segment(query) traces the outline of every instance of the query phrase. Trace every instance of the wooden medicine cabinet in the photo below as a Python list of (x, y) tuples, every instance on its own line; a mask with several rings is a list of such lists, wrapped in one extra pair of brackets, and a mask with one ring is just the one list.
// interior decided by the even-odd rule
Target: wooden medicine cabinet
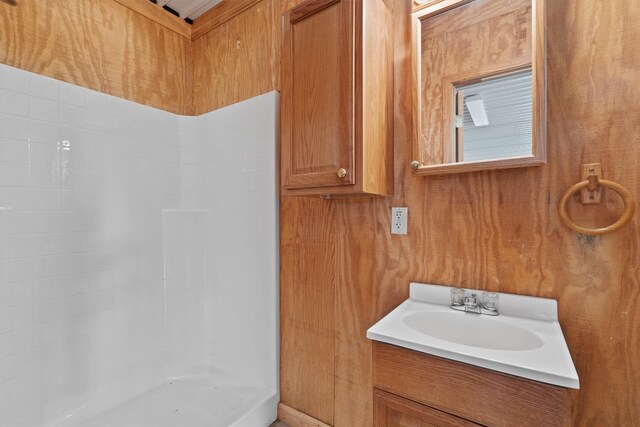
[(412, 15), (412, 51), (414, 96), (413, 109), (415, 128), (412, 168), (415, 175), (442, 174), (532, 166), (546, 163), (546, 74), (545, 45), (545, 0), (434, 0), (417, 2)]
[(307, 0), (284, 14), (283, 25), (281, 111), (281, 182), (283, 195), (319, 195), (328, 197), (359, 195), (391, 195), (393, 187), (393, 115), (392, 12), (384, 0)]

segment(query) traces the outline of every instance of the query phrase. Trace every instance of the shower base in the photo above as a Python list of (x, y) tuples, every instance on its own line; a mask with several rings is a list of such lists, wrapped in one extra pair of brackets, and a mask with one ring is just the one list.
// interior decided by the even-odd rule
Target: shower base
[(169, 380), (164, 384), (156, 388), (92, 417), (80, 419), (72, 416), (59, 426), (114, 427), (206, 426), (211, 427), (266, 427), (276, 419), (277, 395), (273, 390), (249, 385), (231, 377), (220, 374), (211, 374), (204, 378)]

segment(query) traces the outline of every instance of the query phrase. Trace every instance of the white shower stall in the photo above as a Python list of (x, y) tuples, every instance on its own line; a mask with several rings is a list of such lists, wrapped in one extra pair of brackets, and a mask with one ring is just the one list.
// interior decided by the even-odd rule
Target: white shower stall
[(277, 97), (276, 91), (197, 117), (180, 116), (0, 64), (0, 426), (266, 426), (277, 417), (278, 387), (278, 207), (276, 167)]

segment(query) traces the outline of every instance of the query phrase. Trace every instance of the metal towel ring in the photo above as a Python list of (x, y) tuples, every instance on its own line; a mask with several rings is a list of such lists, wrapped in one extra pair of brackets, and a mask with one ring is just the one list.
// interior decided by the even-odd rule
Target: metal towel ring
[(567, 190), (562, 197), (559, 204), (559, 215), (564, 224), (576, 232), (588, 235), (602, 235), (615, 232), (627, 224), (631, 219), (635, 211), (635, 202), (631, 194), (626, 188), (619, 184), (608, 180), (601, 179), (597, 179), (597, 183), (610, 188), (617, 192), (622, 198), (625, 206), (625, 210), (619, 219), (609, 226), (600, 228), (587, 228), (576, 224), (569, 216), (566, 210), (566, 204), (570, 196), (576, 192), (589, 187), (589, 180), (582, 181), (574, 185)]

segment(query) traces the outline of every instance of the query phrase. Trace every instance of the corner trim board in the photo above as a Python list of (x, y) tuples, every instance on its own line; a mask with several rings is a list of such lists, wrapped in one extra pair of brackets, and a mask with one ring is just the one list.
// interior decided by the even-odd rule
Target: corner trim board
[(195, 20), (192, 27), (191, 38), (195, 40), (217, 27), (223, 24), (237, 15), (261, 1), (262, 0), (234, 0), (232, 1), (224, 1), (218, 4), (206, 12)]
[(113, 0), (116, 2), (126, 7), (131, 10), (140, 14), (155, 22), (176, 33), (186, 38), (191, 39), (192, 35), (192, 29), (190, 25), (178, 17), (169, 13), (157, 5), (147, 1), (135, 0)]
[(282, 403), (278, 403), (278, 419), (282, 421), (291, 427), (331, 427), (331, 426)]

